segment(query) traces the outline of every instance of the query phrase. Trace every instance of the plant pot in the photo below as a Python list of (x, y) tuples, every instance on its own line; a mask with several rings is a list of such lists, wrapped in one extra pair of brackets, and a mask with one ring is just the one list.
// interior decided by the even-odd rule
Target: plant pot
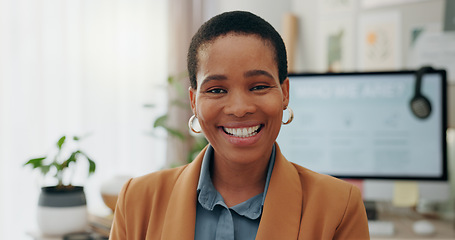
[(65, 234), (77, 232), (83, 232), (87, 230), (88, 226), (88, 214), (85, 195), (83, 187), (79, 186), (60, 188), (54, 187), (42, 187), (39, 199), (37, 214), (38, 225), (40, 230), (43, 235), (56, 236), (61, 236)]

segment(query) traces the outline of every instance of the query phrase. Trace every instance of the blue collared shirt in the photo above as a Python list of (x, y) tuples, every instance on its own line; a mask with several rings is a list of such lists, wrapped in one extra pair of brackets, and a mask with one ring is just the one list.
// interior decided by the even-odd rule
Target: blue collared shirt
[(200, 240), (238, 240), (255, 239), (259, 225), (263, 207), (269, 183), (275, 160), (275, 145), (273, 147), (269, 162), (264, 192), (253, 197), (239, 204), (229, 208), (225, 203), (223, 198), (213, 185), (210, 173), (210, 165), (213, 159), (213, 149), (210, 144), (204, 156), (197, 190), (198, 194), (198, 199), (196, 215), (195, 239)]

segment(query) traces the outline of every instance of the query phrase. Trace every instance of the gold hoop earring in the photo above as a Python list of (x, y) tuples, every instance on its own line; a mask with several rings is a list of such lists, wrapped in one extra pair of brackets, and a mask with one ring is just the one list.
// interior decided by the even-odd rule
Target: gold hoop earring
[(188, 125), (189, 128), (192, 132), (197, 133), (201, 133), (201, 131), (196, 131), (193, 127), (193, 122), (196, 117), (195, 115), (192, 115), (189, 120)]
[(293, 110), (289, 107), (287, 107), (284, 109), (289, 111), (289, 117), (287, 121), (286, 122), (282, 122), (283, 125), (286, 125), (292, 122), (294, 117), (294, 115)]

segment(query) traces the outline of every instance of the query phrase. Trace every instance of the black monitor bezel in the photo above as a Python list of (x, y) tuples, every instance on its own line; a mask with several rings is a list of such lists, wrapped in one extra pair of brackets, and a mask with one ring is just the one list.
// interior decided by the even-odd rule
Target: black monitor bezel
[[(442, 85), (441, 94), (441, 115), (441, 124), (442, 128), (441, 130), (442, 144), (441, 148), (442, 154), (442, 175), (437, 177), (410, 176), (384, 176), (382, 175), (368, 176), (356, 175), (358, 176), (332, 175), (332, 176), (343, 179), (364, 179), (387, 180), (414, 180), (437, 181), (448, 181), (448, 167), (447, 144), (447, 135), (448, 123), (447, 119), (448, 115), (447, 102), (447, 75), (445, 70), (441, 69), (432, 69), (426, 73), (439, 74), (441, 77)], [(292, 73), (288, 74), (290, 84), (290, 88), (292, 88), (292, 77), (299, 77), (300, 80), (304, 80), (300, 77), (319, 77), (336, 76), (348, 76), (371, 75), (408, 75), (410, 74), (415, 75), (417, 71), (405, 70), (403, 71), (382, 71), (360, 72), (325, 72), (327, 73), (310, 72)], [(290, 96), (291, 100), (292, 96)]]

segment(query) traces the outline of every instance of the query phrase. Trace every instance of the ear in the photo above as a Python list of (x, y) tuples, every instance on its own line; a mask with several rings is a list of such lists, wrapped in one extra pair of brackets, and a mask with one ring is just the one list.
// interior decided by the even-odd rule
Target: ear
[(196, 114), (196, 100), (197, 90), (192, 88), (193, 87), (189, 87), (188, 92), (189, 90), (189, 96), (190, 100), (191, 108), (193, 112), (193, 114)]
[(281, 85), (282, 94), (283, 96), (283, 110), (285, 106), (288, 106), (289, 102), (289, 80), (290, 79), (286, 78)]

